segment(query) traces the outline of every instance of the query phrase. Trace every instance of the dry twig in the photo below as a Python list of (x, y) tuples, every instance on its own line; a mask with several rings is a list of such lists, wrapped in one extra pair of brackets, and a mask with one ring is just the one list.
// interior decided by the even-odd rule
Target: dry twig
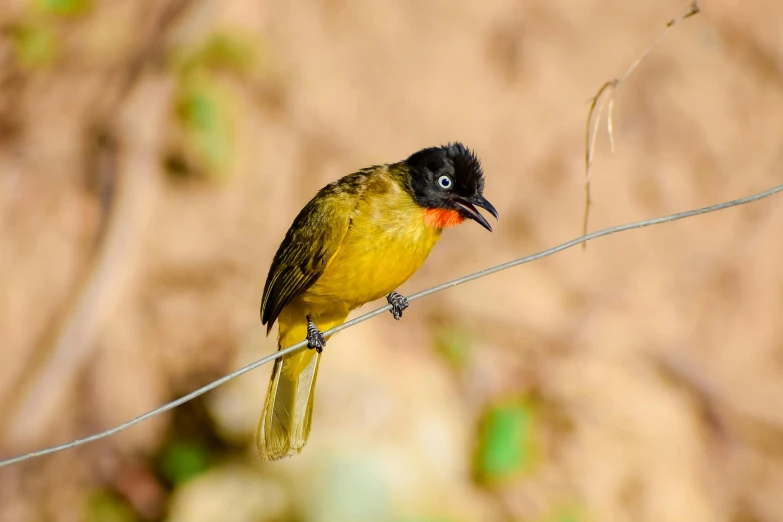
[[(604, 108), (608, 104), (607, 117), (607, 130), (610, 142), (610, 151), (614, 152), (613, 110), (616, 94), (621, 86), (635, 71), (638, 67), (677, 23), (700, 12), (698, 1), (694, 0), (683, 13), (668, 22), (666, 28), (653, 42), (631, 65), (622, 76), (606, 81), (599, 89), (596, 94), (591, 100), (586, 126), (585, 167), (585, 205), (583, 221), (582, 235), (587, 235), (589, 211), (591, 202), (590, 184), (591, 178), (591, 172), (596, 140)], [(581, 246), (586, 249), (586, 241)]]

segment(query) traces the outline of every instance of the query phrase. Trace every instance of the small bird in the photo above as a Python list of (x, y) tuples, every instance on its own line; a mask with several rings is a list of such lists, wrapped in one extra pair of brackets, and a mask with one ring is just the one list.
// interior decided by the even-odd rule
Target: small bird
[(408, 304), (407, 299), (394, 291), (418, 270), (438, 241), (443, 230), (472, 219), (491, 232), (492, 228), (476, 207), (484, 208), (498, 220), (498, 212), (483, 195), (484, 179), (482, 168), (476, 155), (459, 142), (444, 146), (422, 149), (401, 162), (364, 168), (324, 187), (299, 212), (274, 256), (266, 281), (260, 311), (268, 335), (275, 321), (279, 324), (278, 351), (306, 339), (308, 348), (276, 359), (264, 407), (256, 432), (256, 445), (261, 459), (274, 460), (300, 453), (307, 442), (311, 427), (315, 385), (322, 352), (327, 340), (322, 333), (345, 322), (350, 311), (386, 295), (393, 317), (399, 321)]

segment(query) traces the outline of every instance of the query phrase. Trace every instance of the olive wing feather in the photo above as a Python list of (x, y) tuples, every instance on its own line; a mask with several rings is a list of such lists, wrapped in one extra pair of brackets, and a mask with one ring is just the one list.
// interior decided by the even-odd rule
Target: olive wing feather
[(324, 271), (327, 265), (339, 248), (350, 226), (352, 212), (356, 207), (358, 192), (351, 190), (344, 183), (336, 182), (326, 187), (302, 209), (289, 229), (274, 258), (266, 282), (261, 307), (262, 324), (267, 325), (267, 334), (281, 311), (291, 300), (314, 284)]

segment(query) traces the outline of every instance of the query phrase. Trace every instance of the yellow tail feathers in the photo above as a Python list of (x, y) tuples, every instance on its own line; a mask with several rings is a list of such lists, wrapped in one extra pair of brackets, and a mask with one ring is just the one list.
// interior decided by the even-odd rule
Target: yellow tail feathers
[[(265, 460), (276, 460), (300, 453), (306, 444), (310, 433), (316, 380), (320, 361), (322, 354), (310, 349), (304, 349), (276, 360), (272, 374), (263, 411), (256, 432), (256, 445), (260, 457)], [(306, 337), (307, 325), (303, 315), (302, 319), (294, 324), (279, 323), (278, 346), (279, 350), (297, 343)], [(321, 330), (326, 330), (344, 322), (345, 317), (338, 321), (329, 321), (323, 325), (316, 323)]]
[(256, 443), (260, 456), (266, 460), (275, 460), (299, 453), (306, 444), (310, 432), (315, 384), (321, 355), (313, 350), (304, 350), (276, 360), (263, 411), (256, 433)]

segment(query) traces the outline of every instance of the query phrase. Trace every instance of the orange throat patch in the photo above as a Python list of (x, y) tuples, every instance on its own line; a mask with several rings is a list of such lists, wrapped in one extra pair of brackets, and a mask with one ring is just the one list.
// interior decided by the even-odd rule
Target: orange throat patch
[(425, 210), (424, 215), (425, 223), (430, 226), (438, 228), (447, 228), (456, 226), (462, 223), (464, 219), (459, 212), (455, 210), (434, 208), (429, 208)]

